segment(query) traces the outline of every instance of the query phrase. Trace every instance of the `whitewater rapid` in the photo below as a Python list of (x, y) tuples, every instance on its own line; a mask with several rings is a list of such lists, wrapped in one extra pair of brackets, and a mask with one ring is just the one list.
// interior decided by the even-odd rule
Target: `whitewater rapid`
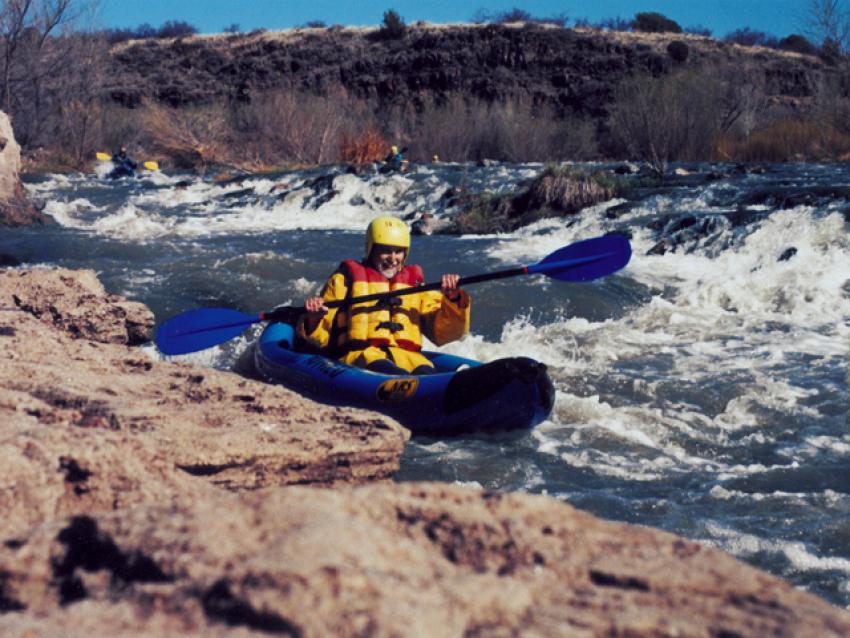
[[(822, 190), (847, 186), (850, 179), (841, 165), (768, 166), (765, 171), (734, 173), (722, 165), (695, 165), (690, 176), (584, 210), (574, 217), (544, 220), (507, 235), (414, 237), (413, 258), (424, 265), (428, 281), (446, 271), (466, 274), (536, 262), (563, 245), (613, 231), (629, 235), (634, 258), (622, 272), (597, 282), (568, 284), (537, 276), (474, 288), (472, 334), (442, 349), (479, 360), (522, 355), (546, 362), (558, 391), (552, 417), (529, 433), (444, 441), (414, 440), (409, 446), (399, 479), (439, 478), (495, 488), (545, 492), (605, 517), (661, 527), (719, 547), (846, 607), (850, 602), (850, 446), (847, 369), (850, 346), (850, 243), (847, 200), (822, 194)], [(451, 215), (450, 190), (514, 192), (543, 170), (541, 165), (446, 165), (418, 166), (411, 174), (353, 174), (336, 167), (224, 181), (155, 173), (117, 183), (86, 175), (40, 176), (27, 187), (59, 225), (54, 231), (12, 233), (0, 241), (0, 251), (21, 253), (24, 263), (48, 263), (97, 269), (111, 290), (148, 303), (160, 320), (197, 306), (224, 305), (251, 312), (300, 301), (317, 290), (342, 257), (359, 256), (364, 226), (376, 215), (395, 214), (413, 223), (424, 214)], [(258, 334), (256, 327), (234, 341), (184, 358), (197, 364), (227, 368)], [(805, 191), (816, 186), (821, 194), (795, 206), (773, 205), (763, 192)], [(702, 176), (725, 171), (728, 177), (715, 181)], [(653, 251), (665, 239), (669, 250)]]

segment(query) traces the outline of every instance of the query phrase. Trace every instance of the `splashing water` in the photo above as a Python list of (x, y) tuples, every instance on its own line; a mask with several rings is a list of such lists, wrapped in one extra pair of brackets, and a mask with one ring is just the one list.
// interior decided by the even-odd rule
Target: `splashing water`
[[(440, 441), (418, 439), (408, 445), (399, 480), (437, 479), (496, 488), (549, 493), (606, 518), (656, 526), (713, 544), (843, 606), (850, 606), (850, 445), (846, 372), (850, 339), (850, 241), (846, 200), (823, 193), (848, 181), (840, 166), (792, 165), (711, 181), (692, 178), (584, 210), (580, 215), (542, 221), (509, 234), (471, 237), (425, 236), (414, 238), (412, 259), (424, 266), (430, 282), (443, 272), (476, 273), (534, 262), (566, 244), (611, 231), (630, 234), (635, 257), (624, 271), (601, 281), (573, 285), (538, 276), (487, 283), (473, 288), (473, 333), (443, 350), (481, 360), (527, 355), (546, 363), (558, 391), (552, 418), (532, 431)], [(252, 312), (299, 301), (316, 291), (342, 258), (361, 254), (363, 228), (375, 215), (393, 214), (414, 219), (423, 211), (444, 213), (449, 188), (511, 192), (540, 171), (540, 165), (444, 165), (419, 167), (409, 174), (355, 176), (336, 169), (320, 169), (216, 183), (184, 175), (153, 174), (142, 179), (113, 182), (89, 176), (41, 176), (27, 186), (59, 223), (57, 228), (11, 230), (0, 239), (0, 251), (27, 262), (95, 269), (110, 290), (147, 303), (161, 320), (198, 306), (226, 306)], [(256, 326), (237, 340), (185, 358), (197, 365), (229, 368), (257, 334)], [(814, 188), (821, 194), (794, 208), (773, 207), (761, 194)], [(696, 166), (695, 172), (722, 171), (724, 166)]]

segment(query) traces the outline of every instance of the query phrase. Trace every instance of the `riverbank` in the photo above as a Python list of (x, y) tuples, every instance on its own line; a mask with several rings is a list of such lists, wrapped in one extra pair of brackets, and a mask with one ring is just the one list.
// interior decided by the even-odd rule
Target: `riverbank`
[[(215, 164), (256, 171), (273, 167), (381, 160), (396, 144), (412, 162), (497, 160), (510, 162), (581, 161), (640, 159), (663, 163), (671, 161), (826, 161), (846, 157), (850, 149), (846, 61), (812, 47), (806, 53), (740, 45), (691, 34), (621, 32), (526, 23), (433, 25), (418, 22), (389, 38), (377, 29), (333, 27), (186, 37), (138, 39), (115, 45), (87, 34), (44, 40), (41, 60), (62, 59), (63, 67), (29, 69), (22, 58), (10, 61), (15, 77), (38, 77), (32, 84), (16, 81), (10, 113), (27, 154), (43, 172), (61, 166), (88, 167), (98, 152), (111, 152), (124, 144), (137, 159), (159, 161), (166, 169), (205, 168)], [(71, 88), (60, 80), (67, 76), (79, 79)]]
[(5, 515), (0, 527), (0, 628), (10, 636), (35, 631), (54, 634), (135, 636), (178, 632), (184, 635), (329, 635), (415, 633), (442, 635), (523, 630), (554, 634), (841, 636), (850, 632), (850, 614), (718, 551), (662, 531), (603, 521), (555, 499), (429, 483), (395, 484), (387, 480), (396, 472), (408, 433), (390, 419), (370, 412), (321, 406), (285, 390), (227, 373), (157, 360), (142, 345), (154, 322), (146, 307), (106, 293), (91, 271), (5, 269), (0, 274), (0, 418), (5, 469), (0, 500)]

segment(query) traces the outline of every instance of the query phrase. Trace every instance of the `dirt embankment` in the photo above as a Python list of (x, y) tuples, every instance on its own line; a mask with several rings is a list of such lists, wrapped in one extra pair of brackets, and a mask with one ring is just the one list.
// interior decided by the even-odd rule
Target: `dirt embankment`
[[(147, 97), (174, 105), (208, 102), (217, 98), (242, 98), (253, 92), (282, 88), (367, 99), (383, 106), (416, 106), (442, 102), (453, 96), (504, 103), (513, 101), (550, 105), (561, 111), (598, 118), (606, 116), (616, 84), (639, 71), (662, 75), (683, 67), (700, 67), (742, 83), (759, 82), (774, 101), (794, 107), (815, 95), (826, 79), (834, 79), (845, 93), (850, 83), (845, 73), (818, 58), (756, 47), (743, 47), (693, 35), (610, 33), (519, 24), (495, 25), (411, 26), (403, 39), (383, 40), (375, 29), (297, 29), (292, 31), (136, 41), (113, 48), (108, 91), (114, 100), (133, 107)], [(673, 39), (686, 43), (685, 60), (680, 47), (672, 56), (667, 47)]]
[(3, 459), (0, 500), (0, 635), (137, 636), (513, 635), (521, 631), (541, 635), (598, 636), (850, 636), (850, 614), (717, 551), (667, 533), (599, 520), (552, 498), (486, 492), (440, 484), (394, 484), (385, 480), (397, 469), (408, 432), (389, 419), (370, 412), (321, 406), (288, 391), (221, 372), (154, 360), (138, 349), (154, 322), (149, 309), (106, 293), (92, 271), (0, 269), (0, 453)]

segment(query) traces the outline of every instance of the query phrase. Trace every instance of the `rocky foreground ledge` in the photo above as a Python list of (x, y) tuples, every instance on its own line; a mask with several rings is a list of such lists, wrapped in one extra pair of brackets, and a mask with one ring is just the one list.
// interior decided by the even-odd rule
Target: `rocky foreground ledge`
[(107, 294), (92, 272), (0, 270), (0, 605), (0, 635), (7, 636), (390, 636), (700, 636), (850, 636), (850, 614), (714, 549), (660, 531), (602, 521), (551, 498), (486, 492), (442, 484), (394, 484), (385, 480), (396, 470), (408, 433), (390, 419), (370, 412), (321, 406), (285, 390), (216, 371), (153, 360), (137, 347), (154, 322), (146, 307)]

